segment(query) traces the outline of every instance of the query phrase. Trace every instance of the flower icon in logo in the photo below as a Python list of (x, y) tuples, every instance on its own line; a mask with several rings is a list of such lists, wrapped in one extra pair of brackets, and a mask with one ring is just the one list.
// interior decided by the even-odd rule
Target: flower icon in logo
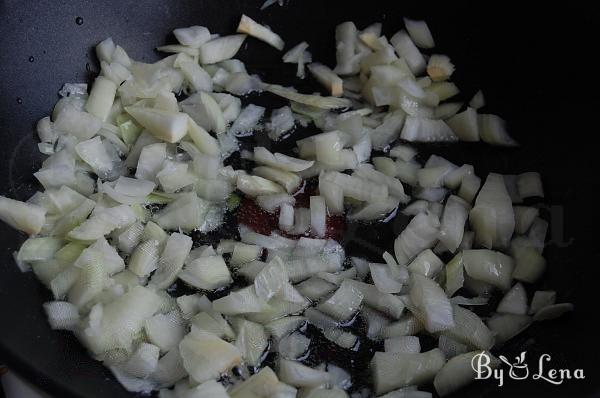
[(499, 357), (501, 361), (508, 365), (510, 369), (509, 371), (509, 375), (512, 379), (517, 380), (522, 380), (527, 378), (529, 374), (528, 366), (525, 362), (525, 358), (526, 352), (522, 352), (519, 356), (515, 357), (515, 363), (511, 364), (505, 356), (501, 355)]

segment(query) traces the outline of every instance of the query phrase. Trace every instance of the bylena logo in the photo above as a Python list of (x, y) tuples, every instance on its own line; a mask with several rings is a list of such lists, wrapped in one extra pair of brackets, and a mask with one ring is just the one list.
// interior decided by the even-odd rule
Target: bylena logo
[(551, 359), (550, 354), (542, 354), (537, 361), (537, 369), (530, 370), (526, 360), (526, 352), (522, 352), (519, 356), (516, 357), (514, 362), (509, 361), (505, 356), (499, 355), (500, 362), (486, 351), (474, 355), (471, 361), (471, 366), (475, 373), (475, 380), (493, 379), (497, 380), (500, 387), (504, 385), (505, 375), (505, 370), (499, 366), (503, 363), (509, 367), (508, 378), (515, 380), (523, 380), (527, 379), (540, 380), (556, 385), (560, 385), (566, 380), (576, 379), (582, 381), (585, 377), (583, 369), (557, 369), (548, 366)]

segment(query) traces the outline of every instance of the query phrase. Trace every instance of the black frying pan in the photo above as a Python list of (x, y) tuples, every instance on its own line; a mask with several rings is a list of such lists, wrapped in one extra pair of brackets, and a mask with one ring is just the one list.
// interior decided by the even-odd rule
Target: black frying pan
[[(595, 195), (600, 187), (595, 175), (595, 126), (586, 120), (598, 110), (598, 90), (593, 86), (598, 74), (593, 54), (597, 12), (571, 5), (548, 9), (525, 9), (523, 4), (472, 2), (456, 4), (427, 2), (373, 1), (368, 2), (291, 0), (287, 6), (258, 11), (262, 1), (147, 0), (143, 1), (34, 1), (0, 0), (0, 132), (3, 140), (0, 150), (0, 194), (24, 200), (38, 188), (31, 173), (41, 165), (33, 130), (36, 121), (49, 113), (64, 82), (89, 81), (99, 68), (91, 47), (109, 35), (136, 59), (149, 62), (159, 58), (152, 48), (173, 39), (169, 33), (176, 27), (200, 24), (217, 33), (232, 33), (242, 12), (272, 27), (290, 44), (308, 40), (315, 59), (331, 65), (334, 60), (334, 25), (346, 20), (354, 20), (359, 27), (381, 20), (388, 35), (401, 27), (401, 16), (427, 19), (436, 39), (438, 51), (449, 54), (458, 68), (455, 77), (467, 100), (480, 87), (485, 92), (489, 110), (505, 117), (522, 147), (503, 151), (482, 144), (438, 147), (434, 150), (459, 163), (472, 161), (481, 177), (491, 170), (505, 174), (536, 170), (543, 172), (548, 205), (543, 214), (552, 224), (546, 255), (549, 265), (545, 280), (536, 288), (557, 289), (559, 300), (575, 303), (576, 311), (560, 320), (534, 325), (504, 348), (509, 358), (527, 349), (530, 367), (537, 368), (536, 360), (542, 352), (552, 355), (551, 367), (585, 370), (585, 381), (566, 381), (558, 387), (542, 381), (507, 381), (505, 386), (479, 381), (456, 395), (463, 397), (579, 397), (600, 396), (596, 323), (599, 257)], [(1, 224), (0, 275), (0, 361), (57, 397), (130, 397), (100, 363), (93, 361), (70, 333), (50, 331), (40, 305), (51, 296), (32, 275), (19, 273), (10, 254), (26, 238)], [(240, 55), (252, 72), (260, 72), (265, 80), (298, 85), (292, 65), (282, 66), (279, 52), (250, 39)], [(376, 256), (379, 248), (389, 248), (398, 224), (375, 229), (357, 229), (345, 240), (352, 255)], [(368, 380), (364, 357), (350, 367), (357, 380)], [(334, 353), (326, 353), (322, 359), (350, 363)], [(283, 103), (268, 97), (256, 100), (279, 106)], [(310, 83), (301, 83), (300, 88), (316, 90)], [(419, 149), (425, 154), (432, 148), (425, 146)]]

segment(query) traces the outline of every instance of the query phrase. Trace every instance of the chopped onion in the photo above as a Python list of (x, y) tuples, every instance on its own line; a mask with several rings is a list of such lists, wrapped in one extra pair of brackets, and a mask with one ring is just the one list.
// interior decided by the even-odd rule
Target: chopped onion
[(236, 338), (235, 345), (241, 353), (242, 357), (247, 364), (251, 366), (259, 366), (264, 352), (268, 346), (268, 338), (264, 328), (262, 325), (247, 320), (239, 319), (234, 324), (237, 336)]
[(469, 215), (469, 221), (475, 232), (477, 243), (487, 248), (503, 248), (507, 247), (514, 230), (515, 225), (514, 212), (512, 206), (512, 202), (509, 196), (502, 176), (498, 174), (490, 173), (487, 178), (477, 197), (475, 204)]
[(438, 233), (440, 224), (438, 218), (431, 214), (419, 213), (412, 219), (408, 225), (395, 240), (394, 247), (396, 258), (399, 264), (404, 265), (408, 264), (416, 255), (426, 249), (433, 247), (438, 238)]
[(554, 305), (556, 300), (556, 291), (536, 291), (533, 296), (528, 313), (531, 315), (536, 313), (536, 312), (544, 307)]
[(378, 290), (384, 293), (399, 293), (402, 289), (404, 283), (408, 282), (408, 270), (404, 267), (396, 265), (382, 264), (369, 263), (371, 277)]
[(106, 121), (114, 101), (117, 87), (112, 81), (106, 78), (99, 76), (95, 81), (90, 92), (88, 99), (85, 106), (85, 110), (102, 121)]
[(152, 277), (150, 282), (151, 284), (163, 289), (171, 285), (176, 279), (183, 266), (184, 262), (190, 251), (192, 246), (192, 241), (190, 237), (179, 233), (174, 233), (169, 236), (158, 262), (158, 266), (157, 270)]
[(470, 383), (477, 377), (472, 365), (474, 358), (478, 355), (485, 355), (489, 361), (488, 365), (490, 369), (494, 369), (500, 366), (500, 361), (487, 351), (474, 351), (468, 353), (460, 354), (448, 360), (448, 361), (435, 376), (434, 383), (435, 388), (438, 394), (443, 397), (452, 393)]
[(229, 285), (232, 281), (230, 273), (222, 256), (211, 256), (207, 257), (200, 257), (187, 264), (183, 270), (177, 276), (188, 284), (199, 289), (210, 290), (214, 290)]
[(574, 310), (573, 304), (569, 303), (561, 303), (559, 304), (547, 305), (541, 308), (537, 311), (533, 317), (533, 321), (541, 321), (555, 319), (561, 316), (566, 313), (570, 312)]
[(247, 34), (265, 42), (269, 44), (279, 50), (283, 50), (285, 44), (281, 37), (272, 31), (268, 28), (264, 26), (259, 24), (247, 16), (243, 14), (237, 28), (237, 32)]
[(233, 398), (256, 397), (275, 396), (283, 398), (292, 398), (296, 396), (296, 389), (286, 384), (279, 381), (276, 374), (268, 366), (265, 367), (259, 372), (253, 375), (242, 383), (235, 386), (227, 392)]
[(425, 70), (425, 62), (424, 58), (407, 33), (403, 29), (394, 35), (390, 40), (391, 43), (400, 57), (404, 59), (414, 74), (419, 74)]
[(399, 336), (390, 338), (384, 340), (384, 348), (385, 352), (398, 353), (419, 353), (421, 349), (419, 338), (416, 336)]
[(315, 161), (309, 161), (292, 157), (279, 153), (272, 153), (264, 147), (254, 147), (254, 160), (259, 163), (286, 171), (295, 172), (299, 172), (307, 169), (313, 165)]
[(310, 339), (303, 335), (297, 332), (294, 332), (284, 337), (278, 342), (277, 350), (283, 358), (288, 359), (296, 359), (304, 355), (307, 351), (310, 344)]
[(183, 360), (183, 366), (195, 382), (199, 383), (218, 378), (221, 373), (233, 367), (241, 362), (241, 355), (238, 349), (233, 345), (209, 333), (198, 331), (187, 334), (179, 345), (179, 350)]
[(425, 49), (433, 48), (435, 45), (433, 37), (425, 21), (412, 20), (404, 17), (404, 23), (407, 30), (411, 38), (416, 45), (421, 48), (427, 48)]
[(491, 331), (481, 320), (477, 315), (470, 311), (457, 305), (453, 305), (454, 318), (455, 326), (442, 332), (443, 335), (468, 346), (472, 348), (488, 350), (494, 345), (494, 336)]
[(343, 83), (342, 79), (331, 70), (331, 69), (324, 65), (319, 63), (312, 63), (308, 65), (309, 72), (310, 71), (317, 81), (321, 84), (329, 91), (332, 96), (336, 97), (340, 97), (343, 93)]
[(473, 278), (491, 284), (504, 290), (510, 289), (514, 265), (512, 258), (502, 253), (490, 250), (482, 249), (476, 250), (465, 250), (461, 253), (466, 273)]
[(527, 314), (528, 310), (527, 301), (527, 297), (526, 292), (524, 286), (520, 283), (516, 283), (504, 296), (498, 305), (496, 311), (500, 313), (504, 313), (515, 314), (520, 315)]
[(284, 359), (280, 359), (278, 365), (278, 377), (284, 382), (296, 387), (316, 387), (328, 383), (330, 379), (330, 375), (325, 371), (313, 369), (297, 362)]
[(430, 249), (426, 249), (415, 257), (413, 261), (408, 265), (408, 270), (413, 273), (417, 273), (425, 276), (429, 278), (433, 278), (440, 272), (443, 267), (443, 263)]
[(177, 40), (183, 45), (193, 48), (199, 48), (203, 44), (210, 40), (210, 33), (208, 29), (204, 27), (200, 26), (189, 26), (191, 27), (174, 29), (173, 33)]
[(242, 111), (238, 117), (230, 128), (229, 131), (237, 136), (242, 136), (251, 135), (256, 128), (259, 122), (263, 116), (265, 112), (265, 108), (252, 104), (248, 104)]
[(427, 73), (431, 78), (435, 82), (447, 80), (451, 76), (455, 69), (448, 56), (444, 55), (434, 54), (430, 56), (427, 67)]
[(319, 310), (333, 317), (339, 321), (343, 321), (347, 320), (358, 310), (363, 298), (363, 293), (352, 284), (345, 280), (340, 286), (338, 290), (329, 298), (317, 306)]
[(344, 98), (330, 97), (323, 97), (319, 95), (313, 95), (301, 94), (279, 85), (271, 84), (267, 84), (263, 89), (267, 91), (292, 101), (311, 106), (323, 109), (332, 109), (345, 108), (350, 106), (350, 101)]
[(440, 335), (438, 341), (438, 347), (445, 355), (449, 359), (461, 354), (467, 353), (469, 349), (466, 345), (444, 335)]
[(411, 275), (410, 299), (417, 310), (416, 316), (422, 321), (427, 331), (432, 333), (442, 331), (454, 327), (454, 323), (452, 306), (443, 290), (433, 280), (416, 273)]
[(472, 98), (470, 102), (469, 101), (469, 106), (475, 109), (479, 109), (484, 106), (485, 106), (485, 99), (482, 91), (480, 89)]
[(461, 141), (479, 141), (479, 127), (477, 113), (475, 109), (468, 106), (466, 110), (451, 117), (446, 122), (447, 124)]
[(440, 120), (421, 118), (416, 118), (408, 115), (404, 124), (400, 137), (404, 140), (418, 142), (453, 141), (457, 141), (457, 137), (444, 121)]
[(343, 282), (352, 286), (362, 294), (364, 303), (396, 319), (400, 318), (404, 310), (405, 305), (401, 298), (392, 294), (384, 293), (379, 291), (376, 286), (362, 282), (347, 279)]
[(479, 125), (480, 136), (483, 141), (490, 144), (505, 146), (516, 146), (519, 144), (511, 138), (506, 130), (505, 121), (498, 116), (491, 114), (480, 114), (478, 119)]
[(62, 301), (51, 301), (53, 302), (48, 302), (43, 305), (45, 311), (48, 318), (48, 321), (52, 329), (63, 330), (73, 330), (78, 326), (80, 319), (78, 308), (74, 305), (68, 302)]
[(398, 353), (376, 352), (370, 364), (374, 377), (375, 392), (379, 395), (401, 387), (424, 384), (432, 380), (435, 376), (445, 364), (445, 358), (443, 353), (438, 349), (434, 349), (424, 353)]
[[(298, 188), (302, 182), (302, 179), (297, 174), (266, 166), (261, 166), (253, 169), (252, 172), (257, 176), (276, 183), (285, 189), (289, 193), (294, 193)], [(258, 195), (264, 196), (269, 194), (274, 195), (278, 195), (274, 192), (264, 191), (258, 191)]]
[(495, 334), (496, 346), (500, 346), (524, 330), (530, 325), (532, 321), (531, 317), (526, 315), (506, 314), (494, 314), (487, 322), (489, 329)]
[(468, 213), (470, 209), (470, 205), (462, 199), (457, 196), (451, 195), (448, 199), (445, 205), (443, 215), (441, 219), (439, 237), (440, 241), (450, 252), (454, 253), (460, 244), (463, 238), (465, 224), (468, 217)]
[(225, 36), (213, 39), (202, 44), (198, 49), (198, 57), (201, 64), (212, 64), (233, 58), (240, 48), (246, 38), (246, 34), (239, 34), (237, 35)]
[[(226, 129), (226, 121), (222, 110), (216, 100), (210, 95), (204, 92), (198, 92), (181, 102), (181, 107), (183, 112), (187, 113), (194, 122), (203, 129), (216, 132), (218, 134), (224, 133)], [(195, 140), (192, 134), (189, 134), (198, 146), (197, 137)], [(197, 135), (204, 137), (205, 135), (200, 130)], [(188, 123), (188, 128), (194, 124)], [(209, 141), (206, 137), (203, 141)]]

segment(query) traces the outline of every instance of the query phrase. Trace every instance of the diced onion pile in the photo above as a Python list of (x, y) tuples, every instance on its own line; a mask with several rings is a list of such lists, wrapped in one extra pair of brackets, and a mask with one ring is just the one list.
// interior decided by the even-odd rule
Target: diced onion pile
[[(199, 25), (173, 31), (179, 43), (157, 48), (172, 55), (152, 64), (134, 61), (109, 38), (95, 47), (102, 69), (89, 91), (85, 84), (66, 84), (52, 113), (38, 122), (39, 150), (47, 157), (35, 175), (43, 188), (24, 203), (0, 196), (0, 219), (29, 236), (14, 257), (21, 270), (30, 270), (51, 290), (55, 300), (44, 304), (51, 328), (73, 331), (93, 357), (107, 365), (127, 390), (138, 392), (160, 391), (159, 397), (300, 397), (432, 396), (415, 389), (430, 382), (443, 397), (473, 380), (471, 360), (478, 352), (496, 349), (534, 322), (554, 318), (574, 308), (570, 303), (556, 304), (556, 292), (537, 291), (529, 303), (526, 289), (541, 278), (547, 265), (542, 255), (548, 225), (536, 207), (523, 205), (523, 199), (544, 197), (539, 173), (477, 176), (473, 165), (458, 165), (433, 154), (422, 164), (410, 142), (481, 141), (499, 146), (516, 146), (499, 115), (479, 113), (485, 102), (480, 91), (466, 107), (452, 99), (460, 90), (450, 81), (455, 67), (448, 56), (432, 53), (434, 39), (424, 21), (405, 20), (405, 29), (386, 39), (378, 23), (360, 30), (351, 21), (340, 24), (335, 31), (336, 66), (314, 62), (306, 42), (290, 47), (274, 31), (243, 15), (235, 35), (218, 35)], [(361, 338), (349, 327), (358, 315), (367, 323), (367, 337), (380, 347), (371, 360), (372, 385), (353, 390), (352, 375), (330, 362), (311, 367), (304, 360), (312, 346), (305, 329), (309, 323), (340, 349), (358, 351)], [(381, 259), (346, 258), (344, 249), (330, 234), (330, 217), (345, 217), (348, 222), (377, 222), (395, 217), (397, 213), (413, 217)], [(297, 64), (298, 77), (313, 76), (328, 95), (300, 93), (292, 88), (262, 81), (234, 57), (250, 35), (284, 52), (283, 62)], [(271, 233), (258, 233), (253, 225), (239, 225), (239, 240), (222, 240), (217, 246), (197, 246), (189, 235), (219, 230), (226, 212), (235, 210), (241, 195), (277, 221)], [(322, 131), (297, 141), (297, 153), (274, 153), (261, 146), (241, 154), (256, 167), (239, 171), (222, 163), (240, 148), (238, 139), (264, 129), (273, 141), (293, 136), (295, 124), (313, 123)], [(242, 106), (241, 97), (256, 91), (290, 100), (288, 106), (271, 110), (252, 104)], [(467, 307), (486, 304), (494, 291), (504, 294), (495, 311), (484, 321)], [(439, 339), (439, 347), (422, 353), (418, 333), (427, 333)], [(298, 202), (309, 179), (318, 186), (305, 205)], [(176, 297), (173, 285), (184, 284), (197, 292)], [(269, 352), (276, 353), (276, 369), (260, 366)], [(453, 257), (446, 265), (440, 257)]]

